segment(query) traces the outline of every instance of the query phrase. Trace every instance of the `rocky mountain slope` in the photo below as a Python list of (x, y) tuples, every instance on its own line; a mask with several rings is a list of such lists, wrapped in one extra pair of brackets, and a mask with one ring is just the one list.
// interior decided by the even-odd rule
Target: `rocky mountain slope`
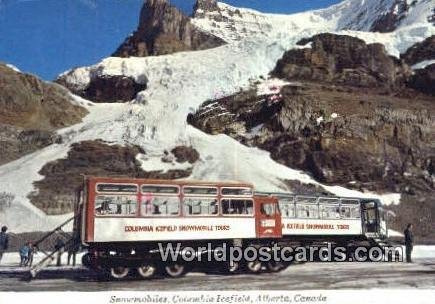
[[(415, 77), (406, 63), (386, 54), (384, 46), (380, 44), (367, 45), (359, 38), (329, 34), (321, 34), (299, 41), (299, 45), (310, 43), (310, 48), (293, 49), (285, 52), (270, 75), (279, 79), (269, 79), (269, 93), (261, 92), (262, 83), (256, 84), (249, 90), (204, 103), (195, 114), (189, 115), (188, 120), (192, 125), (210, 134), (226, 134), (246, 145), (260, 148), (271, 152), (271, 157), (279, 163), (311, 173), (317, 180), (327, 184), (338, 184), (363, 191), (383, 192), (388, 191), (402, 193), (401, 205), (391, 209), (398, 210), (394, 228), (398, 230), (412, 218), (420, 223), (415, 231), (427, 238), (434, 227), (433, 218), (435, 207), (433, 199), (435, 192), (434, 166), (435, 162), (435, 115), (434, 97), (413, 90), (410, 81)], [(413, 212), (401, 213), (411, 204), (419, 204), (426, 207), (416, 208)], [(425, 43), (409, 48), (414, 50)]]
[[(201, 31), (191, 23), (191, 18), (185, 15), (175, 7), (171, 5), (169, 1), (165, 0), (147, 0), (141, 11), (138, 29), (129, 37), (121, 45), (113, 55), (122, 57), (135, 56), (139, 57), (169, 54), (180, 51), (187, 51), (211, 48), (222, 45), (224, 41), (206, 32)], [(197, 5), (197, 10), (207, 6), (207, 1), (200, 1)]]
[(54, 143), (59, 139), (54, 130), (64, 127), (79, 123), (87, 113), (85, 109), (71, 102), (72, 98), (66, 89), (58, 85), (44, 82), (32, 75), (20, 73), (12, 68), (0, 63), (0, 85), (1, 89), (0, 98), (0, 165), (19, 158), (24, 155)]
[[(89, 113), (82, 122), (56, 131), (59, 141), (24, 157), (0, 167), (0, 190), (14, 193), (18, 199), (14, 209), (0, 215), (0, 221), (11, 221), (13, 229), (26, 230), (13, 221), (15, 214), (28, 217), (44, 230), (71, 209), (72, 188), (61, 188), (57, 181), (75, 185), (81, 173), (149, 175), (154, 173), (161, 177), (212, 180), (240, 180), (252, 182), (260, 190), (310, 192), (345, 196), (380, 197), (386, 204), (402, 202), (396, 208), (398, 229), (414, 204), (421, 204), (412, 217), (423, 220), (418, 236), (425, 237), (433, 230), (431, 224), (433, 181), (433, 96), (415, 88), (428, 88), (424, 85), (415, 85), (414, 79), (426, 79), (419, 71), (431, 67), (424, 62), (434, 59), (418, 54), (412, 62), (399, 57), (411, 47), (425, 49), (425, 39), (435, 35), (435, 29), (428, 17), (432, 12), (432, 1), (416, 1), (391, 28), (383, 27), (387, 33), (371, 32), (373, 23), (390, 11), (396, 1), (382, 0), (347, 0), (331, 8), (291, 15), (272, 15), (230, 6), (210, 0), (198, 1), (193, 17), (182, 16), (164, 0), (149, 0), (145, 4), (138, 30), (115, 53), (118, 57), (107, 58), (91, 66), (74, 69), (61, 75), (57, 81), (82, 97), (74, 96), (72, 102), (81, 104)], [(195, 32), (220, 43), (200, 44)], [(61, 206), (44, 204), (47, 200), (61, 202)]]

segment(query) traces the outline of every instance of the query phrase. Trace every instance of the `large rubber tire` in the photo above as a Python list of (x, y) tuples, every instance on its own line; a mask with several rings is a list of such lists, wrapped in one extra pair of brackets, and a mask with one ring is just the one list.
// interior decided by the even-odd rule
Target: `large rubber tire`
[(235, 262), (231, 263), (233, 264), (229, 263), (226, 265), (227, 269), (227, 273), (230, 274), (235, 274), (239, 272), (241, 267), (241, 266), (240, 262)]
[(140, 278), (145, 279), (150, 279), (156, 276), (158, 270), (156, 265), (152, 263), (144, 265), (143, 265), (137, 268), (137, 272)]
[(83, 255), (81, 261), (83, 266), (88, 267), (86, 268), (91, 268), (92, 266), (92, 259), (90, 253), (87, 253)]
[(257, 274), (261, 272), (262, 271), (263, 263), (261, 261), (257, 260), (253, 261), (251, 261), (246, 263), (246, 268), (249, 273)]
[(128, 275), (130, 271), (129, 267), (117, 266), (115, 267), (110, 268), (109, 273), (111, 278), (116, 280), (120, 280), (125, 279)]
[(187, 273), (187, 269), (185, 265), (177, 263), (170, 263), (172, 264), (167, 264), (164, 268), (164, 270), (165, 274), (171, 278), (178, 278), (183, 276)]
[(272, 260), (268, 262), (267, 261), (266, 267), (268, 271), (274, 273), (279, 272), (285, 269), (286, 268), (284, 263), (280, 262), (277, 262)]

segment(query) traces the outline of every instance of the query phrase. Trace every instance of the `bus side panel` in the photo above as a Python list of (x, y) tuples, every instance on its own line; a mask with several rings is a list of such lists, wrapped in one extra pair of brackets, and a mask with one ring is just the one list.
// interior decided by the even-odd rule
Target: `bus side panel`
[(285, 237), (285, 235), (362, 235), (361, 219), (357, 219), (312, 219), (308, 219), (282, 218), (282, 226), (283, 228), (282, 233)]
[(252, 239), (256, 237), (255, 217), (185, 217), (163, 218), (146, 218), (134, 217), (130, 218), (122, 217), (95, 217), (95, 233), (93, 239), (94, 242), (110, 242), (133, 241), (163, 241), (186, 240), (206, 240), (237, 239)]
[(87, 183), (87, 187), (86, 208), (85, 235), (85, 242), (93, 242), (94, 240), (94, 232), (95, 226), (94, 228), (95, 223), (94, 219), (95, 199), (95, 190), (96, 182), (92, 180), (88, 180), (86, 183)]

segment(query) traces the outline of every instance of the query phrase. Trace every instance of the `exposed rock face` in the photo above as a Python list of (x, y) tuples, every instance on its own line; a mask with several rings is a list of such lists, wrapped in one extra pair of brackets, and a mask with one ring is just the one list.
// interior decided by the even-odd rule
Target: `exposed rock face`
[(286, 52), (281, 60), (279, 60), (275, 69), (272, 73), (277, 77), (292, 80), (303, 80), (327, 82), (360, 87), (377, 87), (392, 88), (401, 85), (411, 72), (408, 68), (395, 58), (387, 54), (383, 45), (379, 44), (371, 44), (367, 45), (363, 40), (349, 36), (329, 34), (320, 34), (308, 39), (304, 39), (297, 44), (304, 45), (310, 42), (312, 43), (312, 48), (297, 49), (293, 49)]
[[(435, 107), (434, 98), (416, 93), (409, 93), (410, 97), (397, 97), (385, 94), (384, 89), (323, 85), (305, 82), (299, 85), (283, 87), (279, 99), (268, 96), (257, 96), (251, 92), (245, 92), (226, 98), (205, 103), (197, 112), (189, 117), (189, 123), (202, 130), (211, 134), (225, 133), (248, 146), (254, 146), (269, 151), (273, 159), (287, 166), (310, 172), (316, 180), (328, 184), (341, 185), (352, 188), (377, 192), (401, 192), (404, 196), (401, 212), (417, 201), (426, 206), (424, 211), (435, 210), (432, 197), (435, 197), (435, 146), (434, 119)], [(415, 210), (413, 217), (421, 218), (417, 232), (421, 238), (433, 224), (432, 219)], [(406, 214), (401, 214), (394, 222), (394, 229), (401, 230), (406, 221)], [(300, 187), (295, 191), (324, 192), (320, 189)]]
[(192, 147), (182, 146), (178, 146), (171, 150), (171, 152), (174, 156), (177, 162), (182, 163), (187, 162), (191, 164), (192, 164), (199, 160), (200, 155), (199, 154), (197, 150)]
[(139, 92), (145, 90), (147, 87), (147, 80), (145, 79), (139, 83), (134, 78), (125, 76), (93, 75), (87, 87), (85, 89), (76, 87), (65, 81), (66, 75), (58, 78), (56, 82), (66, 87), (75, 94), (94, 102), (108, 103), (127, 102), (133, 100)]
[(125, 147), (116, 145), (110, 145), (100, 141), (87, 141), (79, 143), (73, 144), (66, 158), (48, 163), (38, 172), (45, 177), (41, 180), (33, 183), (37, 191), (29, 195), (31, 202), (36, 206), (48, 214), (63, 214), (73, 211), (74, 196), (76, 191), (81, 184), (83, 180), (82, 174), (98, 176), (111, 176), (124, 177), (162, 179), (177, 179), (187, 177), (192, 173), (187, 170), (170, 170), (165, 173), (160, 171), (146, 172), (141, 169), (140, 164), (136, 159), (137, 154), (143, 153), (142, 149), (136, 146), (129, 146)]
[(205, 13), (209, 12), (218, 11), (219, 9), (218, 5), (216, 0), (197, 0), (194, 7), (194, 16), (197, 17), (204, 17), (205, 15)]
[(133, 100), (138, 92), (142, 91), (146, 89), (146, 84), (142, 84), (136, 83), (134, 79), (130, 77), (122, 76), (103, 76), (95, 78), (91, 81), (88, 87), (85, 91), (83, 95), (84, 98), (97, 102), (125, 102)]
[[(166, 0), (147, 0), (141, 11), (138, 29), (129, 37), (125, 41), (116, 51), (112, 56), (121, 57), (135, 56), (140, 57), (169, 54), (182, 51), (207, 49), (222, 45), (225, 42), (219, 38), (203, 32), (194, 27), (190, 21), (190, 18), (173, 6)], [(207, 9), (211, 8), (209, 1), (199, 1), (196, 6)]]
[(27, 154), (52, 144), (61, 140), (60, 137), (51, 131), (43, 130), (28, 130), (10, 125), (0, 124), (0, 165), (7, 163)]
[(435, 35), (427, 38), (423, 41), (414, 45), (407, 50), (404, 54), (401, 54), (401, 58), (409, 65), (413, 65), (426, 60), (430, 60), (435, 59)]
[(0, 64), (0, 165), (9, 162), (27, 154), (49, 145), (59, 140), (58, 136), (53, 132), (57, 129), (69, 126), (80, 122), (82, 118), (87, 114), (87, 110), (72, 103), (70, 94), (66, 89), (56, 84), (44, 82), (34, 76), (17, 72), (7, 66)]
[(1, 123), (29, 129), (51, 130), (68, 126), (78, 123), (88, 113), (85, 109), (72, 103), (72, 99), (68, 91), (64, 88), (56, 84), (45, 82), (32, 75), (17, 72), (4, 65), (0, 64), (0, 85), (1, 89), (0, 100), (0, 119)]
[(385, 14), (381, 15), (371, 26), (371, 31), (376, 32), (380, 32), (385, 33), (394, 31), (397, 27), (399, 23), (406, 15), (409, 10), (409, 5), (407, 4), (407, 0), (396, 0), (393, 4), (389, 11)]
[(409, 81), (408, 85), (413, 88), (424, 93), (429, 94), (435, 96), (435, 64), (433, 64), (428, 66), (423, 69), (416, 70), (414, 74), (415, 75), (412, 75)]

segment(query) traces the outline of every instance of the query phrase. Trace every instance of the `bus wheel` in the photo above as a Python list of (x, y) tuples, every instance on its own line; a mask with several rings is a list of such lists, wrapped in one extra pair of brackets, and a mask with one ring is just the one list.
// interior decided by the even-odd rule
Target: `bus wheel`
[(126, 278), (128, 274), (130, 269), (126, 267), (120, 266), (116, 266), (118, 267), (114, 267), (110, 268), (110, 276), (115, 279), (118, 280)]
[(82, 265), (86, 267), (91, 268), (92, 264), (91, 254), (87, 253), (83, 255), (81, 261), (82, 261)]
[(271, 260), (266, 265), (267, 268), (269, 272), (278, 272), (284, 269), (285, 267), (285, 266), (282, 262), (278, 262)]
[(166, 274), (170, 277), (173, 278), (178, 278), (184, 276), (186, 273), (186, 268), (184, 265), (176, 263), (173, 263), (166, 265), (164, 269)]
[(254, 261), (247, 262), (246, 266), (249, 272), (254, 273), (256, 274), (261, 272), (263, 266), (261, 262), (262, 261), (256, 260)]
[(145, 279), (149, 279), (155, 276), (157, 272), (157, 268), (156, 265), (152, 264), (146, 264), (148, 265), (143, 265), (137, 268), (137, 272), (141, 278)]
[(240, 269), (240, 263), (238, 262), (233, 261), (232, 263), (228, 263), (226, 266), (227, 273), (229, 274), (233, 274), (237, 273)]

